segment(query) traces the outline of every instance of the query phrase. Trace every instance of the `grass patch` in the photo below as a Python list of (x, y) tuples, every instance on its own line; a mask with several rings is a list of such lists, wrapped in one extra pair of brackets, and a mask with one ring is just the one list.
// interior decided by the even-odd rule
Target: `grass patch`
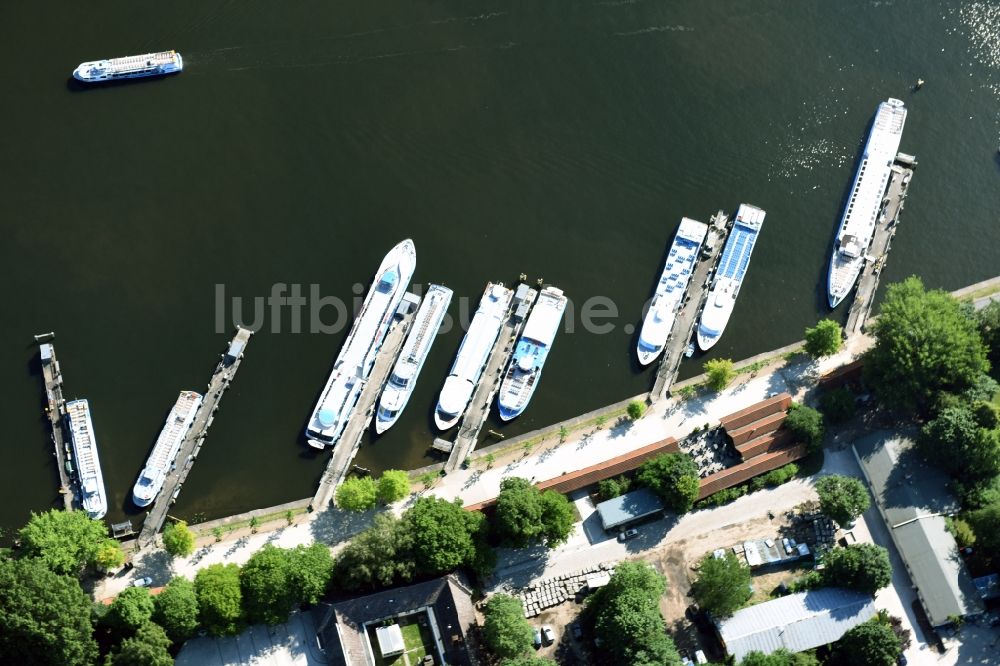
[(400, 627), (404, 644), (404, 654), (383, 658), (380, 653), (376, 631), (377, 627), (373, 625), (367, 628), (367, 634), (375, 660), (376, 666), (401, 666), (407, 663), (411, 664), (419, 664), (427, 654), (437, 658), (434, 648), (434, 638), (427, 621), (426, 613), (422, 612), (398, 618), (396, 622)]
[(987, 286), (962, 296), (959, 300), (963, 302), (973, 301), (977, 299), (992, 295), (1000, 291), (1000, 284), (994, 284), (996, 285)]
[[(256, 526), (260, 527), (267, 523), (280, 520), (287, 521), (288, 510), (284, 510), (271, 513), (256, 517)], [(222, 525), (217, 526), (225, 533), (236, 531), (250, 526), (251, 518), (245, 519)], [(193, 525), (189, 528), (198, 536), (204, 536), (212, 534), (212, 530), (208, 528), (197, 525)], [(307, 513), (309, 507), (299, 507), (291, 510), (293, 517), (302, 514)]]

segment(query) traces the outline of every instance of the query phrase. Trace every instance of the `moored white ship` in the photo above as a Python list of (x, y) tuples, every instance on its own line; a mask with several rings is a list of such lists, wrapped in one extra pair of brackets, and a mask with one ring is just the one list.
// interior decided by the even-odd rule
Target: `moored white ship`
[(478, 382), (501, 329), (509, 314), (514, 292), (500, 283), (488, 283), (481, 301), (459, 348), (452, 366), (442, 388), (434, 414), (435, 425), (442, 431), (453, 427), (463, 415)]
[(183, 60), (180, 54), (175, 51), (162, 52), (83, 62), (73, 72), (73, 77), (79, 81), (86, 83), (95, 83), (129, 79), (162, 76), (181, 72), (183, 68)]
[(655, 291), (654, 296), (643, 322), (637, 346), (638, 359), (643, 366), (653, 362), (662, 352), (673, 326), (679, 306), (686, 291), (702, 244), (708, 231), (709, 225), (684, 217), (677, 231)]
[(381, 433), (390, 428), (396, 421), (408, 402), (427, 356), (440, 328), (453, 294), (452, 290), (441, 285), (431, 284), (415, 316), (412, 328), (394, 366), (388, 382), (381, 395), (375, 423), (376, 432)]
[(107, 511), (107, 496), (103, 478), (89, 404), (86, 399), (65, 402), (66, 416), (66, 425), (70, 435), (77, 477), (79, 482), (80, 498), (83, 509), (92, 519), (102, 519)]
[(511, 420), (521, 414), (527, 406), (540, 380), (543, 367), (563, 317), (568, 300), (560, 289), (550, 286), (542, 289), (534, 306), (529, 315), (503, 379), (498, 395), (498, 409), (501, 419), (505, 421)]
[(745, 276), (754, 247), (766, 214), (761, 208), (748, 204), (741, 204), (738, 210), (721, 258), (697, 328), (697, 341), (700, 348), (706, 351), (716, 344), (728, 323)]
[(835, 240), (830, 262), (828, 277), (828, 299), (831, 309), (838, 306), (852, 289), (861, 271), (883, 207), (885, 193), (889, 183), (892, 166), (898, 151), (907, 111), (903, 102), (897, 99), (890, 98), (878, 106), (850, 194), (845, 206)]
[(335, 445), (360, 396), (361, 391), (371, 372), (378, 352), (413, 274), (416, 261), (415, 248), (412, 240), (407, 239), (394, 247), (385, 257), (375, 275), (375, 280), (364, 301), (362, 307), (336, 360), (331, 374), (309, 419), (305, 432), (309, 445), (319, 449)]
[(181, 445), (195, 419), (196, 414), (203, 401), (203, 396), (193, 391), (181, 391), (167, 418), (144, 468), (134, 486), (132, 498), (135, 505), (141, 508), (149, 505), (160, 491), (167, 476), (175, 460)]

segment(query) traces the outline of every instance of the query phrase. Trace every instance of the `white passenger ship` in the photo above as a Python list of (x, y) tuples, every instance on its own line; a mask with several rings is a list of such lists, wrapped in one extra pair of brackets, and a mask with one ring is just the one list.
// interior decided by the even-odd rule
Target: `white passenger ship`
[(872, 126), (837, 233), (830, 262), (828, 277), (828, 300), (831, 308), (837, 307), (852, 289), (861, 271), (883, 207), (883, 201), (890, 178), (892, 166), (898, 151), (907, 111), (903, 102), (897, 99), (890, 98), (878, 106)]
[(390, 428), (396, 421), (408, 402), (427, 356), (442, 324), (453, 294), (452, 290), (441, 285), (431, 284), (416, 314), (412, 328), (391, 373), (389, 381), (381, 395), (375, 425), (376, 432), (380, 434)]
[(407, 239), (394, 247), (385, 257), (375, 275), (375, 280), (365, 299), (360, 312), (335, 362), (334, 367), (306, 427), (305, 434), (309, 445), (319, 449), (335, 445), (353, 411), (364, 385), (367, 381), (382, 343), (414, 272), (416, 260), (413, 240)]
[(181, 391), (173, 407), (167, 417), (165, 424), (158, 437), (151, 453), (133, 489), (132, 502), (139, 507), (148, 506), (160, 491), (168, 473), (172, 467), (181, 445), (194, 422), (195, 416), (203, 401), (203, 395), (193, 391)]
[(83, 62), (73, 71), (74, 78), (85, 83), (94, 83), (139, 78), (162, 76), (181, 72), (183, 68), (183, 60), (180, 54), (173, 50), (169, 51), (93, 61)]
[(502, 327), (509, 314), (514, 292), (500, 283), (488, 283), (480, 303), (460, 346), (450, 371), (443, 385), (434, 414), (435, 426), (443, 431), (454, 426), (462, 416), (475, 389)]
[(707, 224), (684, 217), (677, 231), (652, 301), (643, 323), (637, 345), (638, 359), (643, 366), (653, 362), (662, 352), (673, 326), (680, 304), (689, 284), (699, 252), (708, 232)]
[(80, 488), (80, 499), (83, 508), (92, 519), (100, 519), (104, 517), (108, 508), (107, 497), (88, 400), (82, 399), (67, 402), (65, 406), (66, 412), (66, 424), (71, 439), (75, 466)]

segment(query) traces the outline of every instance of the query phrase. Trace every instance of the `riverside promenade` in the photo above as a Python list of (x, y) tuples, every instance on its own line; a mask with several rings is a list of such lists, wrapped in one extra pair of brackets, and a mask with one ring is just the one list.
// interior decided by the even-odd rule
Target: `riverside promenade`
[(243, 359), (245, 348), (254, 332), (239, 326), (232, 340), (216, 366), (208, 385), (203, 401), (181, 445), (172, 467), (151, 509), (146, 516), (137, 541), (141, 547), (153, 544), (167, 517), (167, 513), (179, 494), (182, 486), (196, 459), (221, 402), (221, 398), (230, 385)]

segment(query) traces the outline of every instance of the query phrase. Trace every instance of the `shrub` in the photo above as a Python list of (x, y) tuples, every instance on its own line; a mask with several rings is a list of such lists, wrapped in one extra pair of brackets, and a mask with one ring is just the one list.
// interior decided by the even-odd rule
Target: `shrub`
[(645, 413), (646, 407), (645, 403), (637, 400), (633, 400), (628, 403), (627, 409), (627, 413), (630, 419), (637, 420), (641, 418)]
[(163, 531), (162, 536), (164, 547), (170, 555), (177, 557), (188, 557), (194, 550), (194, 545), (195, 539), (194, 535), (188, 527), (186, 521), (176, 521), (167, 525)]
[(704, 364), (703, 368), (708, 377), (707, 380), (709, 387), (716, 391), (722, 391), (735, 378), (736, 374), (735, 368), (731, 359), (711, 359)]
[(379, 501), (386, 504), (390, 504), (406, 497), (410, 492), (410, 482), (408, 474), (404, 471), (398, 470), (387, 470), (382, 474), (377, 483), (377, 493)]
[(375, 480), (370, 477), (350, 477), (342, 482), (335, 492), (336, 504), (342, 509), (359, 512), (373, 508), (377, 504), (378, 490)]
[(602, 500), (608, 500), (625, 494), (629, 489), (631, 485), (631, 481), (625, 476), (620, 476), (601, 480), (598, 484), (598, 492)]
[(946, 523), (949, 531), (955, 539), (957, 544), (960, 548), (965, 548), (973, 545), (976, 540), (976, 535), (969, 523), (959, 518), (947, 518)]
[(817, 410), (802, 404), (793, 403), (786, 418), (784, 425), (796, 436), (797, 440), (805, 444), (811, 452), (821, 447), (824, 431), (822, 416)]
[(856, 397), (850, 390), (844, 387), (841, 387), (824, 392), (820, 398), (820, 407), (823, 414), (830, 423), (841, 423), (848, 420), (854, 416), (857, 410)]
[(814, 327), (805, 330), (805, 349), (808, 354), (815, 358), (832, 355), (838, 352), (842, 346), (841, 327), (835, 321), (828, 319), (823, 319)]

